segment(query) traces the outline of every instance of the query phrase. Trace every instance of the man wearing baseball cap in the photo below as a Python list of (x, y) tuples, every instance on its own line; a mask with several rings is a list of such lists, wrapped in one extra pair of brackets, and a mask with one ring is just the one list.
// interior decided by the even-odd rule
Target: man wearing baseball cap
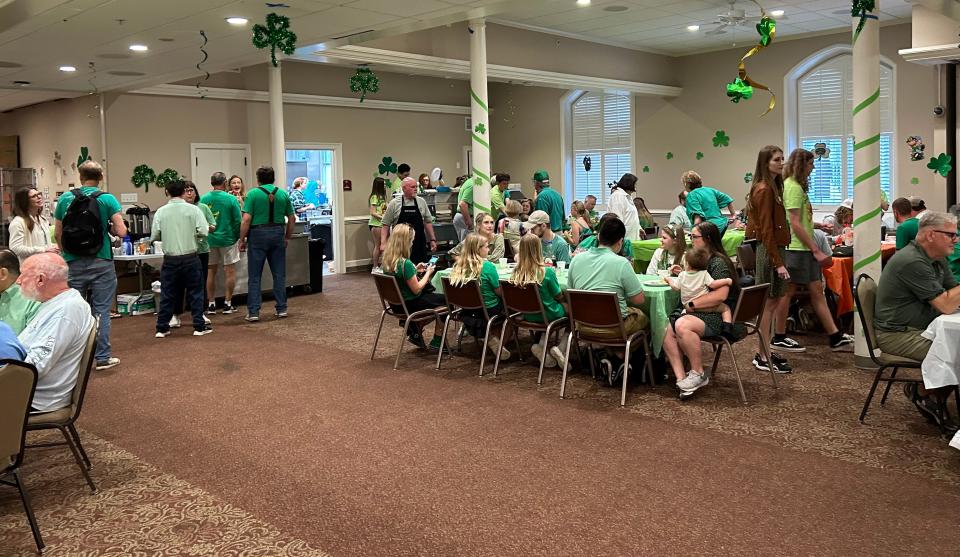
[(541, 210), (535, 210), (523, 224), (524, 230), (537, 236), (541, 239), (543, 258), (550, 259), (554, 262), (561, 261), (569, 263), (571, 259), (569, 244), (551, 229), (551, 220), (547, 213)]
[(534, 209), (545, 212), (549, 217), (550, 221), (549, 226), (553, 232), (559, 232), (563, 230), (564, 226), (564, 205), (562, 196), (556, 191), (551, 189), (549, 176), (546, 170), (540, 169), (535, 172), (533, 176), (534, 185), (536, 193)]

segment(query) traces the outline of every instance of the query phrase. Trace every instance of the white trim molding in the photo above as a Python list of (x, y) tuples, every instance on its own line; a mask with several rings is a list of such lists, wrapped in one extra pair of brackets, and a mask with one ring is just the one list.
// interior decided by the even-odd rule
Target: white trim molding
[[(682, 88), (678, 87), (539, 70), (491, 64), (487, 65), (489, 80), (566, 89), (580, 89), (590, 91), (625, 92), (640, 95), (663, 97), (678, 97), (682, 92)], [(470, 75), (470, 61), (431, 56), (352, 45), (346, 45), (337, 48), (316, 51), (312, 56), (298, 55), (293, 58), (310, 62), (331, 62), (352, 64), (369, 63), (385, 67), (414, 70), (432, 75), (465, 77)], [(185, 86), (192, 90), (196, 94), (194, 87)]]
[(902, 49), (898, 51), (899, 55), (906, 61), (925, 65), (936, 65), (953, 62), (960, 59), (960, 46), (956, 43), (907, 49)]
[[(470, 114), (470, 106), (448, 105), (367, 99), (362, 104), (354, 97), (339, 97), (292, 93), (283, 93), (284, 104), (292, 104), (403, 111), (466, 115)], [(231, 100), (268, 103), (268, 92), (262, 91), (210, 87), (205, 89), (207, 98), (221, 100)], [(199, 99), (195, 86), (166, 84), (130, 91), (133, 94), (184, 97)]]

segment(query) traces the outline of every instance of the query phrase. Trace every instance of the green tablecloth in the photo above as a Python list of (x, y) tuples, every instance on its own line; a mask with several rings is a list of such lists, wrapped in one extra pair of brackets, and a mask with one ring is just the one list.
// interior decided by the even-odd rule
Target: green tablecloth
[[(646, 271), (656, 249), (660, 247), (660, 238), (654, 239), (632, 241), (632, 246), (635, 272), (642, 273)], [(737, 248), (743, 243), (745, 235), (744, 230), (727, 230), (722, 238), (722, 242), (724, 249), (728, 256), (735, 257)], [(687, 241), (689, 246), (690, 241), (689, 235)]]
[[(679, 292), (674, 291), (665, 284), (656, 286), (645, 284), (649, 281), (660, 281), (659, 276), (638, 274), (638, 277), (641, 281), (645, 300), (641, 308), (649, 317), (651, 324), (651, 341), (654, 355), (660, 355), (666, 330), (669, 325), (669, 315), (679, 304)], [(443, 292), (441, 277), (449, 277), (450, 269), (445, 269), (435, 274), (431, 279), (431, 283), (439, 294)], [(567, 271), (557, 269), (558, 280), (563, 291), (567, 290)], [(512, 268), (497, 268), (501, 280), (509, 280), (512, 273)]]

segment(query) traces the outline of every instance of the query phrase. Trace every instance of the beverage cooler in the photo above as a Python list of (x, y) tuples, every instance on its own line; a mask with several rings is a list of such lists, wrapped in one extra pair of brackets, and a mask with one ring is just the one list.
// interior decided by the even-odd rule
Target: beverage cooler
[(16, 191), (28, 187), (36, 187), (36, 174), (33, 168), (0, 168), (0, 198), (2, 202), (0, 206), (0, 244), (4, 248), (8, 247), (9, 238), (8, 227), (14, 216), (13, 211), (13, 201)]

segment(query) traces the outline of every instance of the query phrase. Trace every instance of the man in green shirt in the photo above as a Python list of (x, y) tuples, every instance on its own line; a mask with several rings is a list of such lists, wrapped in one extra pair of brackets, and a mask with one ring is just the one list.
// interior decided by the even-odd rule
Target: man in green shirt
[(177, 299), (183, 299), (185, 291), (191, 310), (195, 336), (203, 336), (212, 332), (212, 328), (204, 322), (202, 267), (199, 255), (199, 239), (209, 235), (209, 226), (203, 213), (199, 207), (188, 202), (183, 198), (186, 185), (181, 179), (166, 185), (166, 191), (171, 200), (156, 211), (151, 224), (151, 241), (162, 241), (164, 255), (161, 270), (161, 297), (157, 315), (156, 338), (164, 338), (170, 334), (170, 322), (174, 314)]
[(40, 308), (40, 303), (23, 296), (16, 282), (20, 274), (19, 258), (11, 250), (0, 250), (0, 320), (5, 323), (18, 335), (34, 317)]
[(491, 215), (496, 219), (502, 214), (504, 214), (505, 199), (504, 194), (508, 187), (511, 178), (509, 174), (503, 173), (499, 173), (495, 175), (495, 187), (491, 188)]
[(918, 230), (918, 219), (909, 199), (905, 198), (897, 198), (892, 204), (894, 219), (898, 224), (896, 230), (896, 249), (899, 250), (905, 247), (916, 237)]
[(457, 213), (453, 216), (453, 225), (458, 237), (458, 242), (462, 242), (466, 237), (474, 228), (473, 217), (473, 194), (475, 177), (470, 177), (461, 184), (458, 193)]
[(281, 318), (287, 317), (287, 298), (285, 286), (285, 268), (286, 246), (293, 233), (295, 222), (295, 213), (286, 191), (274, 185), (275, 176), (274, 169), (268, 166), (262, 166), (256, 171), (258, 187), (250, 190), (245, 199), (240, 232), (240, 251), (247, 250), (248, 266), (248, 287), (247, 302), (248, 314), (245, 319), (249, 322), (259, 322), (259, 314), (262, 300), (261, 279), (264, 263), (268, 261), (273, 279), (273, 292), (276, 303), (276, 317)]
[(571, 259), (570, 248), (566, 240), (552, 231), (550, 227), (551, 223), (550, 218), (544, 211), (536, 210), (529, 217), (523, 226), (526, 231), (535, 235), (541, 239), (543, 257), (550, 260), (555, 263), (559, 261), (570, 263)]
[(535, 198), (534, 209), (543, 211), (549, 215), (550, 221), (550, 229), (554, 232), (559, 232), (563, 230), (565, 225), (564, 213), (565, 214), (563, 198), (559, 193), (551, 189), (549, 176), (546, 171), (541, 169), (535, 172), (533, 179), (536, 194)]
[(209, 270), (206, 287), (208, 299), (211, 305), (215, 305), (215, 282), (219, 267), (223, 265), (225, 278), (224, 314), (232, 314), (235, 310), (232, 304), (232, 296), (236, 281), (236, 264), (240, 259), (238, 243), (242, 216), (239, 203), (234, 196), (226, 192), (226, 175), (221, 172), (215, 172), (211, 177), (211, 184), (213, 191), (204, 194), (200, 201), (210, 208), (216, 222), (216, 229), (209, 234), (208, 241), (210, 247)]
[(397, 175), (395, 179), (391, 184), (390, 190), (391, 196), (402, 191), (402, 183), (403, 179), (409, 176), (411, 171), (409, 164), (401, 163), (397, 168)]
[(99, 163), (91, 160), (81, 164), (78, 168), (81, 185), (79, 192), (86, 196), (97, 196), (100, 222), (103, 232), (101, 245), (95, 255), (85, 255), (71, 252), (64, 244), (64, 220), (75, 197), (75, 190), (66, 191), (59, 198), (54, 212), (55, 224), (55, 238), (69, 267), (69, 286), (79, 291), (88, 301), (94, 315), (100, 318), (95, 357), (97, 370), (109, 369), (119, 364), (121, 360), (111, 355), (110, 334), (111, 326), (110, 311), (116, 297), (117, 279), (111, 248), (110, 233), (121, 238), (127, 235), (127, 229), (122, 217), (120, 204), (114, 196), (101, 191), (99, 186), (103, 178), (103, 169)]

